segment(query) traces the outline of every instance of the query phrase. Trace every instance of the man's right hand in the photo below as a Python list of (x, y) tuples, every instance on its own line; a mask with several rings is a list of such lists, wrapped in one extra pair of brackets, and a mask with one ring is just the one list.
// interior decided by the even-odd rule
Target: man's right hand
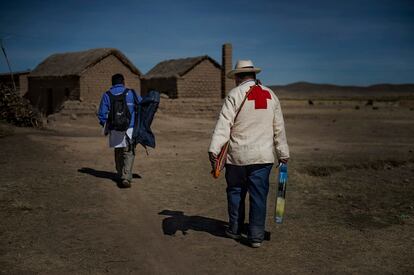
[(212, 169), (213, 172), (215, 169), (216, 162), (217, 160), (217, 156), (213, 153), (212, 152), (208, 152), (209, 156), (209, 159)]

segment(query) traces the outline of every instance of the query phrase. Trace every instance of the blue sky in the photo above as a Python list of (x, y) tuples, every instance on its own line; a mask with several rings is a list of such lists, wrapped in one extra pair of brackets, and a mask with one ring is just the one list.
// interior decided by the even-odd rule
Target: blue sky
[[(330, 0), (248, 1), (243, 0), (231, 1), (183, 1), (179, 0), (171, 1), (144, 0), (130, 1), (23, 1), (0, 1), (0, 37), (5, 38), (4, 42), (13, 70), (32, 69), (50, 54), (101, 47), (112, 47), (120, 49), (144, 74), (159, 62), (166, 59), (187, 57), (207, 54), (221, 63), (221, 45), (226, 42), (233, 43), (233, 59), (251, 59), (264, 70), (259, 76), (265, 84), (285, 84), (298, 81), (325, 83), (367, 85), (378, 83), (414, 83), (414, 0), (351, 0), (338, 2)], [(4, 57), (0, 55), (0, 72), (6, 72), (7, 66)]]

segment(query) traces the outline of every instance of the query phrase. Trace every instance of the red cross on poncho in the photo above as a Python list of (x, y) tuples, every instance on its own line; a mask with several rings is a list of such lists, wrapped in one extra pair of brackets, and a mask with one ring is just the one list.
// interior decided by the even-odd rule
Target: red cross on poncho
[(248, 100), (254, 100), (255, 102), (255, 109), (267, 109), (267, 99), (271, 99), (271, 96), (269, 92), (265, 90), (264, 90), (259, 86), (253, 86), (251, 91), (249, 95), (248, 96)]

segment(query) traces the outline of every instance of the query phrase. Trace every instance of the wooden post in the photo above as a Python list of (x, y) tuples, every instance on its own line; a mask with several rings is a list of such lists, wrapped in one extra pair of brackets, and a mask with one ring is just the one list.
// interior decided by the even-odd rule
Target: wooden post
[(7, 64), (9, 69), (12, 82), (14, 91), (15, 92), (17, 93), (17, 91), (14, 79), (13, 73), (7, 56), (5, 48), (3, 44), (3, 39), (0, 39), (0, 42), (3, 53), (5, 57), (6, 61)]

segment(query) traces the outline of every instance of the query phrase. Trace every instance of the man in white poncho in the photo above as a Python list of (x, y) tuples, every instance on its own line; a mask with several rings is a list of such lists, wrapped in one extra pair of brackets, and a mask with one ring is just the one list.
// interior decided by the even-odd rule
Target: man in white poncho
[[(226, 231), (227, 236), (238, 240), (241, 236), (241, 232), (245, 217), (245, 198), (248, 191), (250, 200), (249, 223), (247, 236), (252, 247), (259, 248), (264, 238), (267, 198), (269, 187), (269, 176), (276, 156), (277, 162), (287, 163), (289, 156), (289, 150), (286, 138), (283, 116), (279, 100), (271, 89), (260, 84), (255, 75), (262, 70), (254, 66), (250, 60), (241, 60), (236, 63), (235, 69), (229, 72), (227, 77), (235, 79), (236, 87), (230, 91), (224, 103), (214, 131), (209, 149), (210, 160), (213, 166), (223, 145), (229, 140), (229, 146), (226, 164), (227, 197), (228, 203), (229, 227)], [(247, 97), (242, 107), (241, 105), (247, 94)]]

